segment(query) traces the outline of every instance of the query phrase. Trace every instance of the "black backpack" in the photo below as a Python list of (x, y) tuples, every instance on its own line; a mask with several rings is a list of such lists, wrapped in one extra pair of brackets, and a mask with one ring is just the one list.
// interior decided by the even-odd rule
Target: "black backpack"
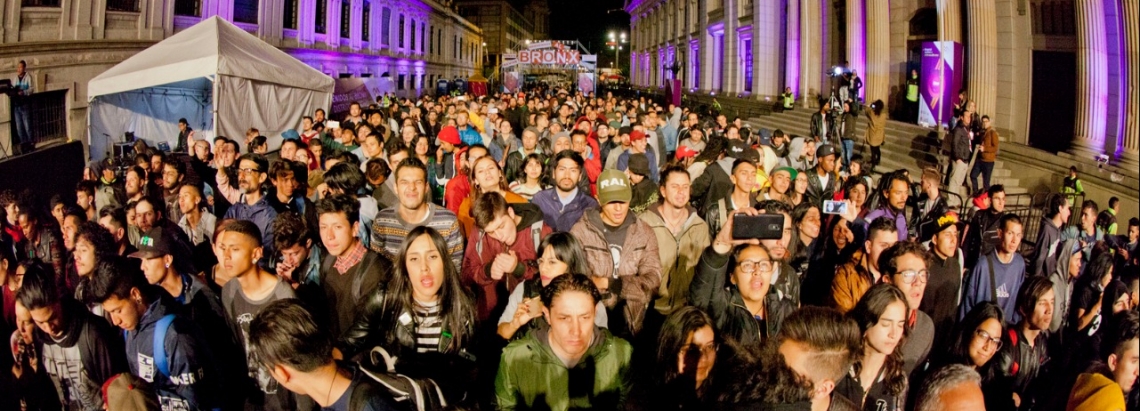
[[(431, 411), (442, 410), (448, 405), (442, 391), (436, 382), (428, 378), (414, 378), (395, 372), (397, 358), (392, 356), (383, 348), (378, 346), (372, 349), (367, 358), (359, 363), (360, 372), (367, 376), (381, 388), (386, 389), (397, 403), (412, 411)], [(360, 409), (365, 402), (354, 393), (350, 406), (353, 411)], [(363, 390), (359, 390), (363, 396)]]

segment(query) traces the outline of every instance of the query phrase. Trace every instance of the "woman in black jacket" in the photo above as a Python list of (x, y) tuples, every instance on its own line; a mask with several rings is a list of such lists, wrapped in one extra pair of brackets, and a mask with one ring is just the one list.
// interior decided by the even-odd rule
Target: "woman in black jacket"
[(386, 287), (380, 286), (360, 304), (355, 323), (344, 332), (339, 346), (344, 358), (352, 358), (358, 354), (365, 354), (374, 346), (382, 347), (400, 360), (395, 367), (398, 372), (416, 378), (431, 378), (440, 385), (449, 400), (464, 398), (465, 384), (474, 379), (474, 357), (468, 351), (473, 345), (475, 332), (473, 300), (460, 283), (460, 275), (451, 258), (445, 239), (433, 228), (420, 226), (409, 232), (395, 262), (395, 271)]

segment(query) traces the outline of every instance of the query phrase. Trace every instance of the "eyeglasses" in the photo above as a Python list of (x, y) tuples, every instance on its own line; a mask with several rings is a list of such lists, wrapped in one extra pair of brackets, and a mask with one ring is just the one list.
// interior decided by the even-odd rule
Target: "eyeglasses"
[(757, 271), (757, 270), (762, 273), (769, 273), (772, 271), (773, 267), (771, 260), (746, 260), (738, 263), (738, 267), (745, 273), (751, 273)]
[(907, 284), (912, 284), (916, 282), (920, 279), (922, 283), (927, 283), (928, 279), (928, 272), (925, 270), (906, 270), (908, 271), (903, 271), (898, 274), (902, 277), (902, 283)]
[(260, 169), (250, 168), (240, 168), (237, 172), (241, 175), (247, 175), (249, 174), (260, 173)]
[(992, 336), (985, 331), (980, 329), (975, 332), (976, 337), (982, 338), (985, 342), (985, 347), (996, 351), (1001, 348), (1003, 343), (1001, 339)]
[(700, 357), (705, 358), (714, 357), (720, 346), (714, 342), (701, 346), (689, 345), (680, 353), (688, 357)]

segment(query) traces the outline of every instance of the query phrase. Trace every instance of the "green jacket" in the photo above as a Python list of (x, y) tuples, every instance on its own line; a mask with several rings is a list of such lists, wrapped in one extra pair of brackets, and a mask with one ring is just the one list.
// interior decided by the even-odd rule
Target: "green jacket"
[[(547, 329), (537, 329), (526, 336), (511, 343), (504, 349), (495, 383), (498, 410), (535, 409), (562, 411), (572, 409), (616, 410), (622, 408), (630, 385), (630, 362), (632, 350), (631, 345), (624, 340), (613, 336), (604, 328), (595, 328), (595, 336), (587, 353), (572, 369), (568, 369), (550, 348)], [(592, 383), (594, 387), (570, 387), (571, 381)], [(571, 392), (575, 393), (576, 397), (570, 398)]]

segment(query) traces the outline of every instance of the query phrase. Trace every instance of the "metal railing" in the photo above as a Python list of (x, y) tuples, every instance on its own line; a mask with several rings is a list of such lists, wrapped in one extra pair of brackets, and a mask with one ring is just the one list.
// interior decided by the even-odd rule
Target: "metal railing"
[(106, 10), (110, 11), (131, 12), (138, 12), (140, 8), (139, 7), (139, 0), (107, 0), (107, 5)]
[(67, 139), (67, 110), (66, 106), (67, 90), (59, 90), (32, 94), (24, 98), (23, 104), (27, 106), (30, 128), (30, 141), (36, 144), (63, 140)]

